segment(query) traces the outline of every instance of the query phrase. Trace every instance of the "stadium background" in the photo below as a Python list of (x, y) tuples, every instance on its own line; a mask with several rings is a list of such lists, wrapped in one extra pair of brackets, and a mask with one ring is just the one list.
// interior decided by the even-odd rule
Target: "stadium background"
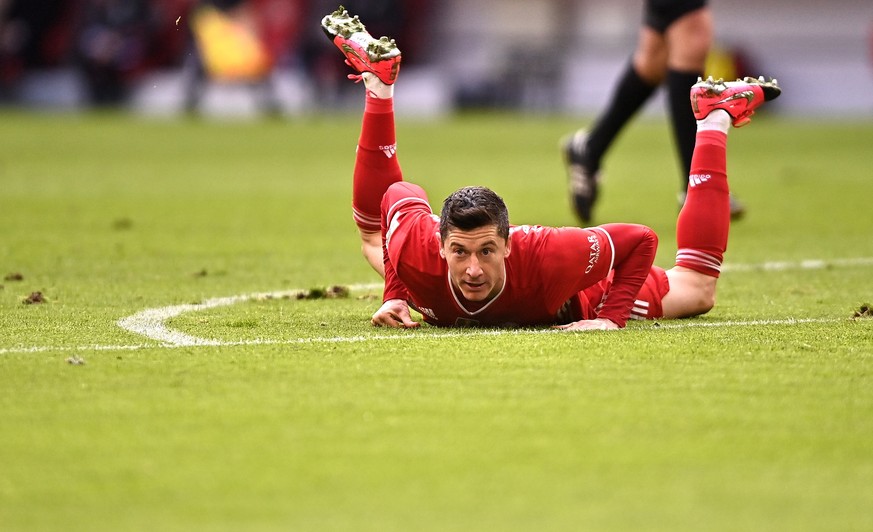
[[(230, 117), (258, 116), (268, 110), (292, 115), (358, 104), (357, 94), (343, 80), (345, 72), (319, 30), (318, 19), (337, 6), (324, 0), (46, 0), (4, 0), (0, 2), (0, 99), (5, 105), (67, 110), (99, 105), (119, 106), (147, 114), (172, 116), (187, 111)], [(636, 38), (640, 9), (639, 0), (558, 0), (531, 2), (523, 0), (348, 0), (345, 6), (361, 15), (373, 33), (396, 35), (404, 53), (404, 87), (397, 96), (401, 112), (436, 116), (463, 107), (491, 107), (582, 114), (595, 112), (603, 103)], [(790, 89), (772, 110), (779, 113), (867, 119), (873, 114), (873, 3), (864, 0), (792, 1), (713, 0), (717, 35), (712, 68), (716, 75), (767, 73)], [(200, 67), (203, 48), (190, 28), (205, 4), (214, 4), (233, 18), (245, 11), (268, 59), (264, 67), (219, 79)], [(835, 80), (859, 88), (850, 98), (834, 98), (823, 93), (820, 83), (800, 83), (808, 79)], [(244, 47), (233, 46), (232, 27), (214, 37), (228, 57)], [(659, 113), (663, 105), (656, 99), (647, 112)]]

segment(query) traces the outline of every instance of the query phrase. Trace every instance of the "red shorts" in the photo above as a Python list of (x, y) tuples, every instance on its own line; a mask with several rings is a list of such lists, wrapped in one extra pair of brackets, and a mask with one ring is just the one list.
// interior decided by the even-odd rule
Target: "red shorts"
[[(636, 296), (629, 318), (640, 320), (661, 318), (663, 316), (662, 299), (669, 291), (669, 282), (665, 270), (657, 266), (652, 266), (646, 280)], [(581, 319), (591, 319), (596, 318), (604, 297), (612, 282), (612, 272), (607, 278), (580, 293)]]

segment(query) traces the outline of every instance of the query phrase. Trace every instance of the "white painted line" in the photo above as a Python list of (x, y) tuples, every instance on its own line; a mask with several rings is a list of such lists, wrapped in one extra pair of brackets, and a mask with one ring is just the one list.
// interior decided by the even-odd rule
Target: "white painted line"
[(198, 338), (167, 327), (165, 321), (185, 313), (228, 305), (247, 300), (245, 296), (230, 297), (211, 299), (199, 304), (189, 304), (146, 309), (135, 314), (121, 319), (116, 324), (122, 328), (128, 331), (168, 345), (218, 345), (212, 340)]
[(767, 262), (756, 264), (735, 264), (727, 263), (722, 265), (722, 271), (740, 272), (759, 271), (777, 271), (800, 270), (818, 270), (833, 267), (842, 267), (873, 266), (873, 257), (860, 257), (862, 258), (839, 259), (812, 259), (797, 261), (782, 261)]
[(796, 325), (814, 323), (831, 323), (842, 322), (852, 320), (847, 316), (846, 318), (791, 318), (775, 320), (770, 319), (766, 320), (733, 320), (717, 322), (673, 320), (669, 320), (653, 324), (654, 328), (669, 329), (698, 328), (721, 327), (743, 327), (756, 326), (779, 325)]
[[(552, 329), (434, 329), (424, 330), (408, 330), (394, 334), (383, 334), (361, 335), (346, 337), (315, 337), (280, 340), (268, 339), (260, 339), (233, 341), (210, 340), (193, 344), (174, 344), (170, 343), (156, 344), (103, 345), (52, 347), (36, 347), (0, 348), (0, 355), (53, 352), (124, 351), (132, 351), (146, 349), (170, 349), (201, 346), (295, 345), (316, 344), (360, 343), (374, 341), (396, 341), (486, 336), (562, 334), (575, 334), (580, 335), (596, 333), (599, 331), (567, 331)], [(789, 326), (816, 323), (828, 323), (849, 322), (851, 318), (823, 318), (801, 319), (796, 318), (737, 321), (732, 320), (713, 322), (686, 320), (672, 320), (668, 322), (632, 322), (647, 324), (643, 327), (633, 326), (628, 330), (638, 332), (667, 329), (738, 327), (750, 327), (772, 325), (782, 325)], [(615, 331), (601, 331), (610, 335)]]
[(0, 355), (11, 354), (24, 354), (54, 352), (77, 352), (100, 351), (130, 351), (149, 348), (156, 348), (177, 347), (177, 346), (137, 344), (135, 345), (96, 345), (74, 346), (63, 346), (59, 347), (39, 346), (12, 348), (0, 348)]
[[(167, 327), (166, 321), (182, 314), (230, 305), (252, 300), (294, 298), (304, 290), (286, 290), (208, 299), (200, 303), (176, 305), (146, 309), (119, 320), (117, 324), (124, 329), (154, 341), (159, 344), (104, 345), (53, 347), (40, 346), (0, 348), (0, 354), (84, 351), (125, 351), (159, 347), (168, 348), (199, 346), (282, 345), (317, 343), (350, 343), (371, 341), (466, 337), (471, 336), (493, 336), (509, 334), (541, 334), (558, 332), (550, 329), (485, 330), (467, 329), (457, 332), (406, 331), (397, 335), (374, 334), (351, 337), (321, 337), (286, 340), (254, 340), (228, 341), (196, 337)], [(780, 271), (800, 269), (820, 269), (834, 267), (873, 266), (873, 256), (849, 259), (807, 260), (792, 262), (767, 262), (759, 264), (725, 264), (721, 270), (738, 272), (761, 271)], [(762, 320), (714, 322), (681, 320), (653, 323), (652, 328), (675, 329), (698, 327), (729, 327), (771, 325), (794, 325), (808, 323), (827, 323), (843, 321), (847, 318), (802, 319), (789, 318), (780, 320)], [(382, 287), (382, 283), (350, 285), (350, 290), (370, 290)]]

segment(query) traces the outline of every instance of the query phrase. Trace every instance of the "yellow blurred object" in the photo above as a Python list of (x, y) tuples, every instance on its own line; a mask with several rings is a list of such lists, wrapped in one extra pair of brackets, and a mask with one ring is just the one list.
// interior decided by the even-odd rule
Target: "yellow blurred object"
[(255, 27), (209, 6), (199, 8), (192, 18), (192, 29), (206, 70), (210, 77), (222, 81), (255, 81), (265, 78), (272, 68), (272, 61), (264, 45), (257, 34)]
[(735, 55), (729, 50), (717, 46), (713, 46), (708, 55), (706, 61), (704, 77), (709, 76), (716, 78), (722, 78), (726, 80), (732, 80), (738, 78), (739, 74), (737, 68)]

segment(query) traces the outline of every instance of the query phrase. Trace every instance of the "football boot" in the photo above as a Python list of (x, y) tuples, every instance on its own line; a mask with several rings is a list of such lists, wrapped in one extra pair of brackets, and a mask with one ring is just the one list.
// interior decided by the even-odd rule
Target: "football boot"
[(715, 80), (711, 76), (704, 80), (698, 77), (698, 82), (692, 86), (690, 93), (691, 103), (695, 118), (700, 121), (714, 110), (719, 109), (725, 110), (732, 118), (732, 126), (741, 127), (749, 123), (755, 110), (766, 101), (773, 100), (781, 94), (781, 90), (774, 78), (767, 82), (762, 76), (757, 79), (749, 77), (730, 82), (725, 82), (721, 79)]
[(591, 222), (593, 207), (597, 199), (600, 177), (599, 171), (593, 171), (587, 161), (585, 150), (585, 145), (587, 138), (587, 132), (582, 129), (565, 137), (561, 143), (568, 180), (569, 192), (572, 206), (578, 218), (586, 225)]
[(401, 61), (401, 53), (394, 40), (384, 36), (378, 39), (370, 35), (357, 15), (352, 17), (344, 7), (340, 6), (337, 10), (322, 19), (321, 25), (324, 32), (343, 54), (346, 59), (346, 63), (359, 73), (370, 72), (387, 85), (393, 84), (397, 77)]

